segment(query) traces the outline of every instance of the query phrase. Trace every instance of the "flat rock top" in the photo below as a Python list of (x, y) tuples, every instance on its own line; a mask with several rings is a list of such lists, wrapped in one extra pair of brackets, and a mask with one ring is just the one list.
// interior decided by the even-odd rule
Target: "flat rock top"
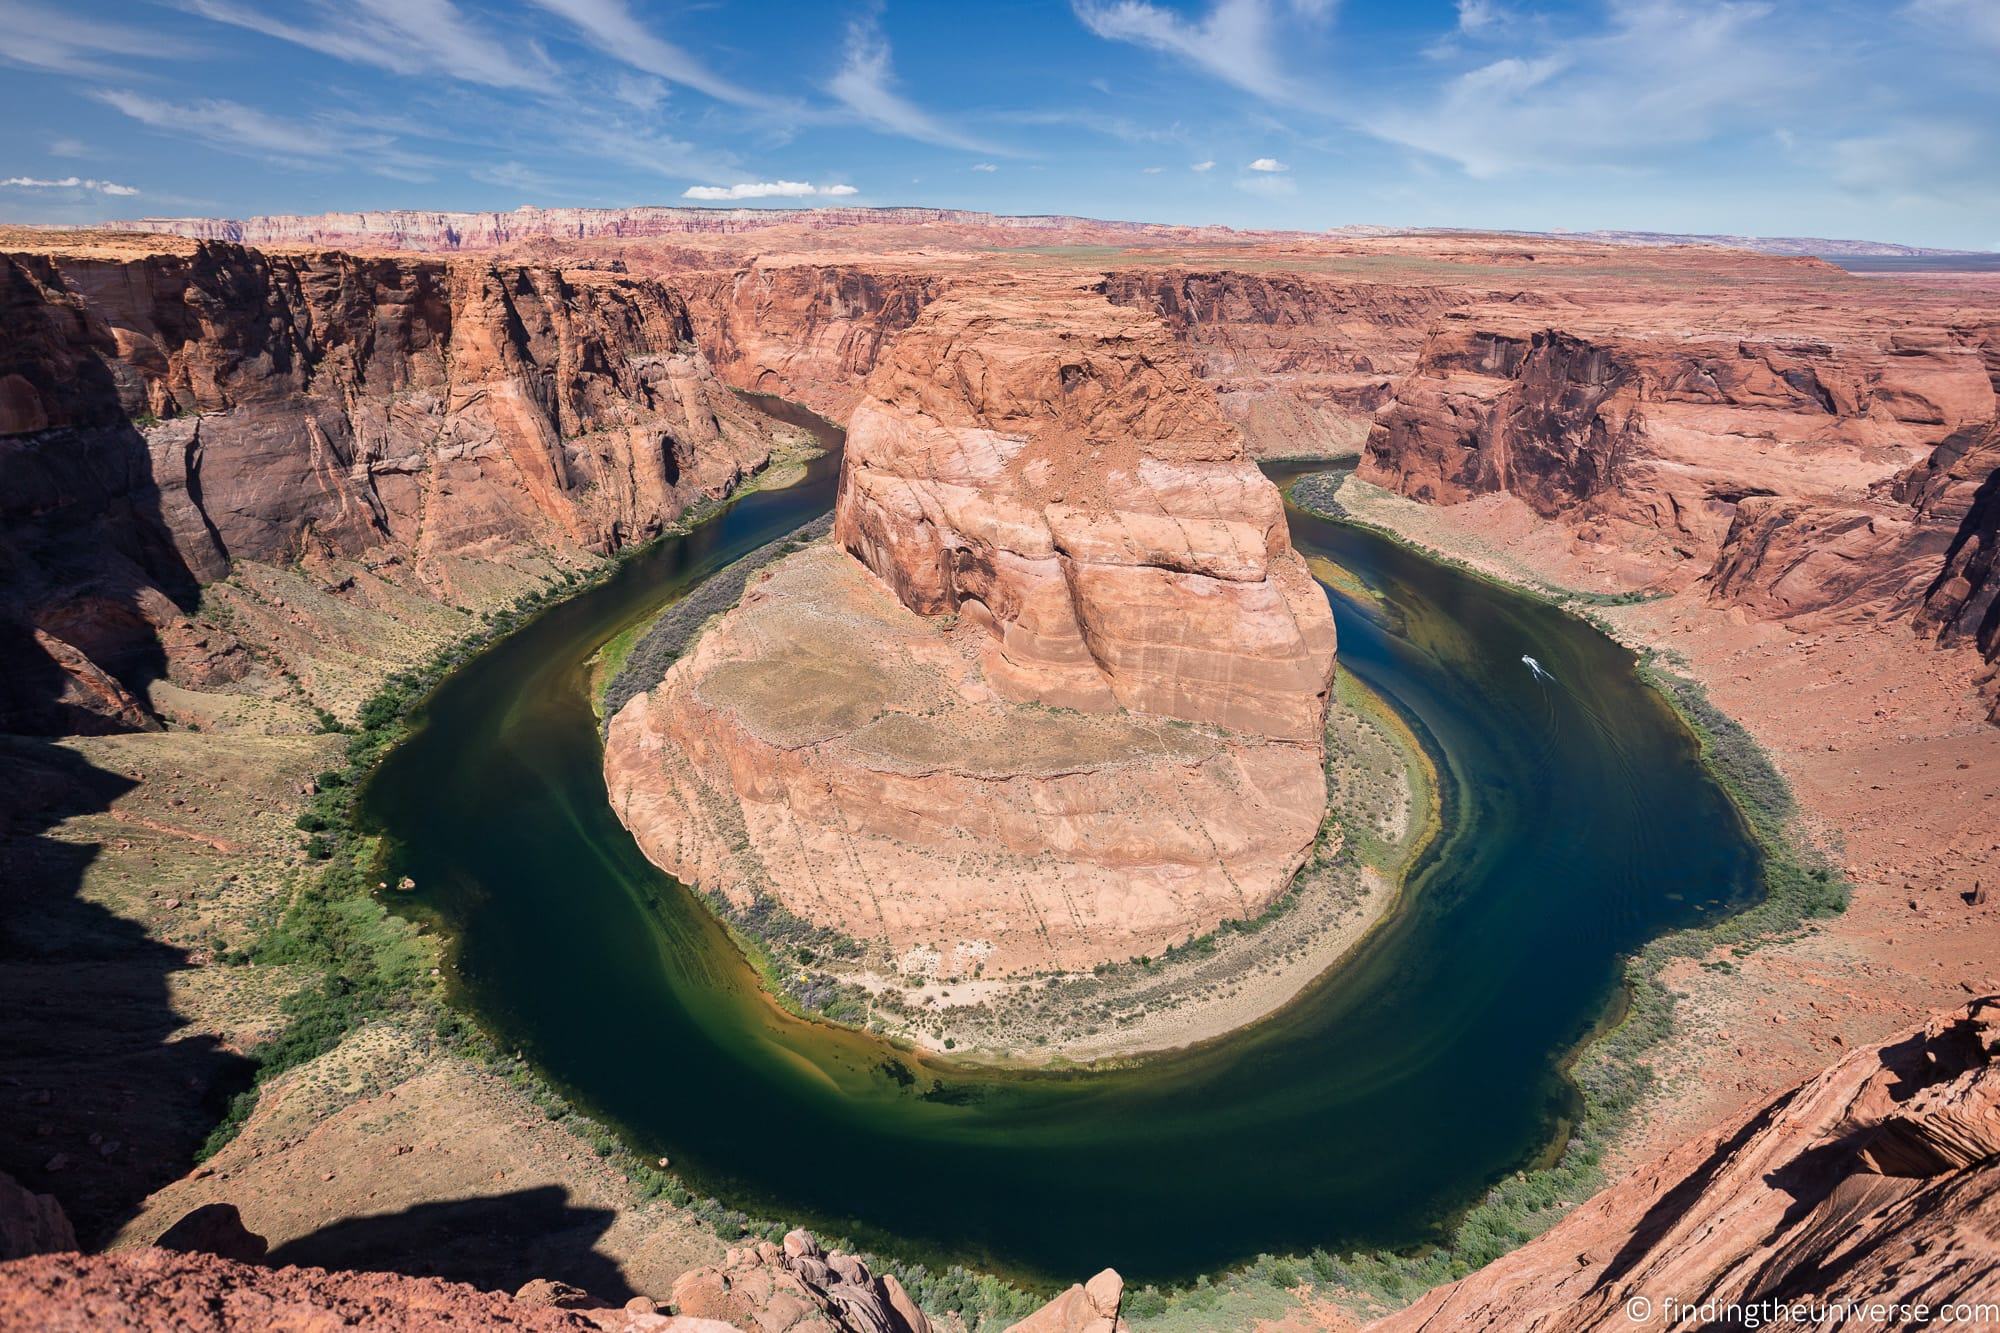
[(1192, 764), (1221, 751), (1220, 741), (1199, 731), (1129, 714), (1096, 715), (1005, 701), (986, 684), (977, 665), (983, 634), (909, 612), (881, 582), (831, 544), (819, 543), (772, 566), (722, 628), (699, 643), (688, 665), (696, 695), (707, 705), (730, 713), (756, 737), (783, 748), (836, 744), (863, 766), (918, 772), (942, 769), (982, 778), (1065, 772), (1163, 760)]

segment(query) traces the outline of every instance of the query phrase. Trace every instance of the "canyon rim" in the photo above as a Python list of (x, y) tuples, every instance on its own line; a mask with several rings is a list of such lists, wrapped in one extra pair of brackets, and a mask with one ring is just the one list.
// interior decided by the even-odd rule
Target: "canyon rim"
[(1991, 246), (1995, 30), (1981, 5), (1545, 0), (1405, 6), (1204, 0), (837, 8), (596, 0), (157, 6), (0, 4), (0, 585), (0, 1325), (11, 1329), (530, 1328), (718, 1333), (1060, 1333), (2000, 1325), (2000, 263)]

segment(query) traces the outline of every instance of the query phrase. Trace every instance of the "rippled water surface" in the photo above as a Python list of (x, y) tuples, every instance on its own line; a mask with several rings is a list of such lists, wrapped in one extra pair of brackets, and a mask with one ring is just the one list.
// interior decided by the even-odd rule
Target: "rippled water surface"
[(1547, 1150), (1573, 1103), (1558, 1063), (1614, 1000), (1619, 957), (1665, 929), (1743, 904), (1756, 890), (1756, 855), (1726, 799), (1698, 765), (1694, 741), (1635, 675), (1630, 655), (1581, 622), (1351, 527), (1293, 512), (1294, 543), (1339, 565), (1377, 595), (1366, 601), (1332, 593), (1341, 665), (1395, 702), (1432, 749), (1443, 776), (1446, 830), (1413, 876), (1402, 910), (1350, 961), (1277, 1016), (1213, 1045), (1114, 1071), (1070, 1075), (964, 1071), (897, 1052), (869, 1037), (794, 1020), (765, 1000), (751, 971), (698, 900), (643, 859), (607, 804), (584, 664), (602, 642), (734, 557), (824, 511), (832, 501), (837, 454), (792, 489), (749, 496), (691, 535), (662, 542), (603, 584), (544, 615), (449, 679), (368, 789), (365, 808), (421, 887), (408, 909), (441, 920), (459, 940), (459, 998), (593, 1112), (618, 1123), (642, 1152), (668, 1155), (693, 1186), (751, 1211), (812, 1224), (901, 1254), (987, 1265), (1019, 1276), (1067, 1280), (1111, 1263), (1136, 1280), (1184, 1278), (1262, 1252), (1422, 1242), (1490, 1183)]

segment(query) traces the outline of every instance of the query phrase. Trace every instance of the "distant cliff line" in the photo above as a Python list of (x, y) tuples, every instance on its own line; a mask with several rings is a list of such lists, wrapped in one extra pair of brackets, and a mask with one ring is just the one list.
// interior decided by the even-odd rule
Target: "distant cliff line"
[(477, 249), (535, 239), (623, 239), (693, 234), (726, 234), (789, 225), (818, 230), (879, 225), (939, 225), (1057, 232), (1084, 229), (1135, 234), (1179, 234), (1194, 230), (1229, 231), (1225, 228), (1193, 228), (1141, 222), (1099, 220), (1063, 215), (1012, 216), (987, 212), (919, 207), (861, 207), (795, 208), (649, 206), (626, 208), (543, 208), (526, 206), (510, 211), (381, 210), (301, 215), (271, 215), (242, 218), (150, 217), (104, 224), (108, 229), (147, 232), (255, 245), (305, 241), (374, 244), (423, 249)]

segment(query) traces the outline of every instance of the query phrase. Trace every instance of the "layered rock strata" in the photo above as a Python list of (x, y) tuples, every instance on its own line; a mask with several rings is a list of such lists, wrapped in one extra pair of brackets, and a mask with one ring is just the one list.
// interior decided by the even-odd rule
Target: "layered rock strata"
[(1333, 279), (1310, 274), (1168, 269), (1116, 271), (1106, 275), (1105, 292), (1113, 302), (1155, 310), (1184, 347), (1192, 368), (1215, 388), (1222, 413), (1241, 430), (1251, 453), (1267, 457), (1356, 455), (1367, 439), (1377, 410), (1390, 398), (1397, 379), (1415, 369), (1428, 332), (1441, 312), (1472, 302), (1470, 294), (1447, 287)]
[(824, 230), (875, 227), (933, 227), (1022, 232), (1084, 233), (1119, 237), (1184, 234), (1188, 229), (1158, 224), (1096, 220), (1062, 215), (1008, 215), (974, 211), (918, 207), (736, 208), (644, 206), (625, 208), (535, 208), (472, 212), (397, 210), (254, 216), (240, 219), (151, 217), (109, 224), (113, 228), (258, 245), (367, 247), (424, 250), (493, 249), (535, 240), (639, 240), (694, 235), (733, 234), (785, 227)]
[[(1988, 997), (1879, 1048), (1861, 1050), (1739, 1121), (1705, 1134), (1591, 1199), (1541, 1238), (1373, 1327), (1387, 1333), (1437, 1329), (1566, 1332), (1617, 1326), (1676, 1328), (1702, 1325), (1699, 1313), (1672, 1317), (1668, 1301), (1695, 1312), (1706, 1303), (1817, 1302), (1831, 1307), (1826, 1318), (1776, 1321), (1809, 1328), (1845, 1328), (1846, 1302), (1926, 1303), (1934, 1312), (1959, 1301), (1992, 1301), (2000, 1286), (2000, 998)], [(1749, 1326), (1726, 1315), (1707, 1317), (1714, 1325)]]
[(1280, 892), (1312, 843), (1324, 809), (1323, 730), (1334, 648), (1330, 611), (1287, 538), (1280, 503), (1157, 320), (1072, 291), (1004, 288), (930, 305), (875, 373), (852, 422), (833, 539), (780, 562), (646, 694), (632, 700), (609, 724), (606, 767), (614, 805), (651, 858), (676, 876), (745, 904), (767, 894), (801, 917), (886, 946), (908, 970), (1005, 973), (1134, 957), (1260, 910)]
[(1846, 323), (1808, 337), (1771, 330), (1728, 336), (1704, 327), (1681, 334), (1600, 316), (1557, 325), (1509, 304), (1448, 313), (1380, 412), (1367, 442), (1361, 475), (1414, 498), (1444, 505), (1503, 490), (1591, 541), (1649, 557), (1667, 587), (1705, 579), (1711, 595), (1766, 619), (1812, 625), (1882, 619), (1906, 620), (1948, 642), (1966, 640), (1995, 656), (1992, 477), (2000, 456), (2000, 340), (1990, 325)]
[(133, 694), (170, 666), (174, 623), (192, 606), (199, 586), (225, 576), (239, 559), (284, 563), (324, 555), (417, 566), (441, 600), (456, 600), (454, 561), (526, 550), (599, 553), (655, 533), (697, 497), (722, 493), (769, 456), (771, 424), (717, 382), (696, 346), (684, 302), (662, 285), (612, 273), (324, 253), (281, 256), (213, 242), (154, 253), (0, 255), (0, 566), (7, 570), (8, 659), (45, 663), (62, 717), (35, 718), (30, 700), (15, 701), (13, 729), (114, 729), (144, 720)]
[(832, 420), (846, 422), (860, 398), (863, 384), (889, 346), (945, 288), (948, 280), (937, 274), (861, 265), (762, 265), (754, 262), (741, 268), (676, 276), (684, 286), (704, 352), (720, 377), (734, 386), (803, 403)]

